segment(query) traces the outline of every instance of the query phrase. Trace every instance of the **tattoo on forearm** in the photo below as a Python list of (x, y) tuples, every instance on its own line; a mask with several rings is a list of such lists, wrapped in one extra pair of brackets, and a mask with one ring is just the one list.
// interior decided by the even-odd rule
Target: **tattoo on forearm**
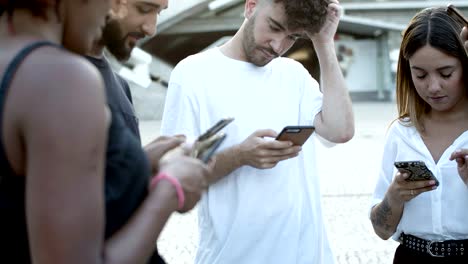
[(384, 199), (373, 211), (371, 215), (371, 219), (373, 223), (377, 226), (379, 226), (388, 231), (390, 231), (391, 227), (388, 223), (388, 219), (392, 214), (391, 208), (386, 198), (384, 198)]

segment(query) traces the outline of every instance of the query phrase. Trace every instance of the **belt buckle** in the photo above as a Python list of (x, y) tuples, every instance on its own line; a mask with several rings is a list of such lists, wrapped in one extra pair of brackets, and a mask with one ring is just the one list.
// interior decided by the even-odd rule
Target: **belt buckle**
[(433, 243), (437, 243), (442, 242), (444, 241), (431, 241), (427, 244), (426, 249), (427, 253), (431, 255), (433, 257), (445, 257), (445, 255), (434, 254), (431, 250), (431, 247)]

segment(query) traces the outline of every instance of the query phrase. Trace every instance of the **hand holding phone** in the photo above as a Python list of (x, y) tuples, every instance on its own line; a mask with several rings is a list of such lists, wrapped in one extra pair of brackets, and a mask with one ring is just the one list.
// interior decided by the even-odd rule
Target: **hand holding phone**
[(207, 163), (214, 154), (226, 137), (226, 134), (219, 131), (234, 120), (233, 118), (224, 118), (219, 121), (213, 126), (195, 140), (195, 142), (185, 143), (178, 147), (166, 153), (160, 160), (167, 160), (175, 156), (184, 155), (190, 155), (191, 157), (199, 159), (206, 163)]
[(303, 145), (315, 130), (315, 127), (311, 126), (287, 126), (283, 128), (283, 129), (280, 133), (276, 138), (276, 140), (281, 141), (291, 141), (294, 145), (301, 146)]
[(206, 163), (209, 161), (226, 137), (226, 133), (218, 132), (234, 120), (234, 118), (224, 118), (219, 121), (213, 126), (204, 133), (197, 138), (193, 145), (192, 150), (191, 156), (199, 159)]
[(193, 147), (192, 152), (192, 156), (197, 158), (201, 160), (205, 163), (207, 163), (214, 154), (226, 137), (226, 133), (218, 133), (205, 140), (201, 141), (196, 141)]
[(201, 141), (205, 140), (209, 138), (218, 132), (233, 121), (235, 119), (231, 117), (227, 117), (229, 118), (224, 118), (220, 120), (214, 125), (210, 128), (204, 133), (197, 138), (197, 141)]
[(423, 161), (395, 161), (394, 166), (401, 172), (405, 172), (409, 174), (409, 177), (405, 180), (409, 181), (432, 180), (434, 180), (436, 184), (434, 185), (438, 186), (439, 185), (439, 181), (437, 179), (433, 174), (427, 167)]

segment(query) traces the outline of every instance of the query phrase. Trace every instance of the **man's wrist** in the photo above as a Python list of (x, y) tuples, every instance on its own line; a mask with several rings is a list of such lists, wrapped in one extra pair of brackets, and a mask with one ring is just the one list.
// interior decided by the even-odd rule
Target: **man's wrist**
[(336, 53), (334, 41), (330, 41), (332, 42), (323, 42), (315, 43), (314, 41), (314, 48), (316, 51), (318, 58), (327, 59), (331, 58), (329, 57), (336, 58)]
[(233, 160), (235, 169), (242, 167), (245, 163), (244, 157), (242, 152), (240, 144), (233, 146), (231, 153), (232, 157), (231, 161), (232, 160)]
[(222, 178), (228, 175), (243, 165), (243, 160), (240, 149), (239, 145), (235, 145), (228, 148), (222, 151), (216, 155), (214, 168), (212, 176), (209, 180), (210, 184), (216, 182)]

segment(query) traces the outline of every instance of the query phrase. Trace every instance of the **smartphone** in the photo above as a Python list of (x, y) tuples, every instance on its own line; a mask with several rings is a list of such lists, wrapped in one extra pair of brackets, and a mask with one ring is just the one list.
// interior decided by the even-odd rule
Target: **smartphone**
[(400, 172), (405, 172), (409, 173), (409, 177), (405, 180), (410, 181), (429, 180), (433, 180), (436, 182), (436, 186), (440, 185), (437, 179), (433, 174), (427, 167), (423, 161), (398, 161), (394, 163), (394, 165)]
[(198, 137), (193, 146), (191, 156), (199, 159), (206, 163), (209, 161), (226, 137), (226, 134), (219, 131), (222, 129), (235, 119), (230, 117), (228, 118), (224, 118), (220, 120), (214, 125), (210, 128), (204, 133)]
[(449, 4), (447, 7), (447, 14), (453, 18), (459, 23), (463, 26), (467, 26), (468, 28), (468, 20), (463, 15), (453, 4)]
[(283, 129), (280, 133), (276, 138), (276, 140), (283, 141), (290, 141), (295, 145), (302, 146), (307, 140), (315, 130), (315, 127), (311, 126), (287, 126), (283, 128)]
[(211, 145), (203, 151), (199, 153), (198, 157), (196, 157), (205, 163), (207, 163), (215, 153), (216, 151), (220, 146), (226, 137), (226, 134), (222, 133), (220, 133)]
[(230, 123), (235, 119), (231, 117), (227, 117), (229, 118), (224, 118), (220, 120), (214, 125), (210, 128), (204, 133), (198, 137), (197, 141), (202, 141), (207, 139), (214, 135)]

